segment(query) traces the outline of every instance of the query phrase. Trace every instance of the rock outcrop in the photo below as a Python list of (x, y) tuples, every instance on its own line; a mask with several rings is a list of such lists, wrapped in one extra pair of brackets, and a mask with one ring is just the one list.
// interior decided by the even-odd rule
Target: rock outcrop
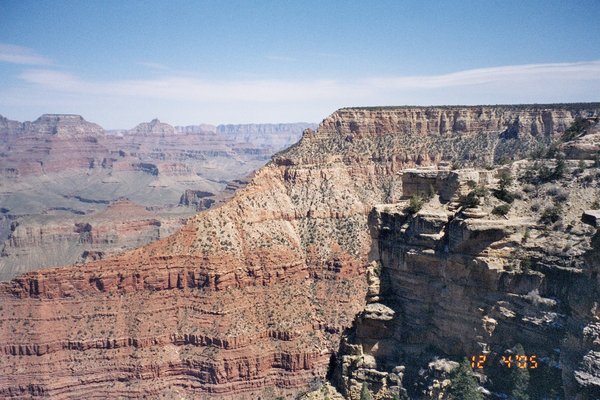
[(87, 121), (79, 115), (69, 114), (44, 114), (34, 121), (21, 123), (17, 121), (8, 120), (7, 118), (0, 116), (0, 135), (5, 137), (25, 135), (42, 135), (75, 136), (83, 135), (90, 136), (97, 136), (105, 133), (101, 126)]
[[(109, 398), (122, 396), (252, 398), (294, 394), (316, 378), (324, 378), (341, 336), (356, 317), (361, 321), (342, 345), (361, 358), (340, 376), (402, 389), (412, 379), (409, 367), (396, 362), (410, 356), (419, 361), (422, 343), (435, 343), (447, 354), (481, 348), (475, 343), (491, 337), (500, 343), (522, 326), (529, 327), (516, 333), (518, 340), (528, 343), (538, 339), (539, 352), (557, 343), (546, 338), (571, 320), (561, 314), (563, 304), (534, 293), (560, 295), (556, 281), (582, 277), (569, 265), (552, 270), (556, 275), (544, 293), (544, 267), (525, 273), (504, 270), (504, 263), (516, 240), (522, 240), (524, 223), (463, 219), (432, 209), (424, 218), (409, 216), (399, 209), (372, 209), (378, 203), (398, 204), (404, 196), (402, 169), (457, 159), (466, 164), (484, 164), (503, 157), (517, 156), (560, 135), (578, 115), (599, 112), (599, 104), (569, 106), (343, 109), (326, 118), (316, 132), (307, 130), (298, 144), (277, 155), (225, 204), (197, 215), (172, 236), (118, 256), (78, 266), (38, 270), (0, 285), (0, 346), (5, 352), (0, 364), (0, 396), (11, 397), (46, 395), (58, 398), (84, 397), (100, 391)], [(577, 298), (579, 314), (572, 321), (585, 321), (589, 313), (587, 297)], [(444, 250), (445, 228), (452, 232), (451, 250)], [(593, 383), (593, 369), (581, 370), (583, 380)], [(445, 333), (456, 335), (455, 328), (466, 337), (446, 339)], [(453, 306), (452, 299), (470, 305), (464, 309)], [(490, 306), (481, 311), (471, 306), (480, 303)], [(450, 254), (439, 268), (440, 253)], [(412, 345), (398, 348), (392, 345), (398, 341)], [(586, 346), (574, 336), (573, 345)], [(343, 347), (339, 360), (348, 354)], [(530, 307), (536, 300), (542, 307)]]
[(160, 122), (158, 119), (154, 119), (148, 123), (141, 123), (128, 132), (128, 133), (136, 135), (158, 135), (160, 136), (173, 135), (177, 132), (174, 127), (168, 124)]
[[(597, 303), (600, 295), (597, 254), (600, 250), (595, 217), (597, 211), (582, 211), (591, 205), (600, 191), (587, 183), (596, 177), (598, 168), (589, 168), (573, 182), (570, 174), (578, 171), (571, 166), (564, 179), (557, 178), (528, 193), (519, 192), (519, 184), (511, 188), (517, 196), (505, 217), (495, 216), (491, 211), (503, 202), (490, 195), (480, 204), (478, 214), (462, 207), (454, 208), (452, 198), (467, 198), (461, 188), (487, 187), (492, 193), (497, 189), (496, 180), (488, 177), (494, 171), (481, 171), (485, 179), (476, 171), (414, 170), (404, 175), (406, 187), (412, 195), (429, 196), (424, 180), (432, 182), (432, 199), (417, 213), (407, 212), (407, 201), (376, 206), (370, 214), (369, 224), (373, 238), (371, 278), (366, 307), (357, 317), (353, 328), (343, 336), (333, 379), (348, 398), (357, 399), (364, 382), (380, 399), (405, 398), (439, 399), (450, 385), (449, 370), (442, 373), (432, 372), (432, 365), (446, 358), (460, 359), (484, 354), (491, 361), (481, 371), (486, 391), (500, 394), (510, 389), (505, 385), (507, 372), (499, 367), (498, 360), (518, 344), (523, 345), (527, 355), (536, 355), (540, 363), (539, 369), (531, 370), (531, 390), (535, 399), (554, 394), (575, 399), (596, 399), (600, 394), (597, 351), (598, 321)], [(560, 210), (559, 219), (549, 228), (545, 216), (551, 207), (542, 208), (534, 205), (543, 201), (547, 204), (566, 202), (569, 208)], [(534, 162), (521, 162), (512, 166), (513, 175), (524, 177)], [(449, 186), (459, 196), (449, 195)], [(568, 198), (557, 200), (558, 194)]]

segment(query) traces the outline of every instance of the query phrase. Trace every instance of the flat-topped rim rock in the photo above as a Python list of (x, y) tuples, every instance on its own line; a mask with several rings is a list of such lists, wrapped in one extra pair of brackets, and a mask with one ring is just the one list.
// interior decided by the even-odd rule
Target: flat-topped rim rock
[(336, 111), (355, 110), (373, 111), (408, 110), (430, 109), (451, 110), (469, 110), (492, 109), (501, 109), (522, 110), (526, 109), (539, 110), (553, 109), (578, 110), (590, 108), (593, 109), (600, 109), (600, 102), (578, 102), (574, 103), (532, 103), (510, 104), (499, 104), (461, 105), (408, 105), (386, 106), (356, 106), (342, 107)]

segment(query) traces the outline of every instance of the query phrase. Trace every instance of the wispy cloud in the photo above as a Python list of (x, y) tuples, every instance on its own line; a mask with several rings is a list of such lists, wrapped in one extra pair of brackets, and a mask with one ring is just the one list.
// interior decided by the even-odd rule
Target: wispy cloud
[(322, 80), (310, 82), (299, 82), (280, 80), (211, 81), (186, 77), (166, 77), (148, 80), (128, 80), (104, 82), (86, 81), (67, 73), (45, 69), (31, 69), (22, 73), (20, 77), (27, 82), (38, 85), (44, 88), (57, 91), (95, 95), (107, 95), (131, 97), (159, 98), (169, 100), (224, 101), (252, 101), (257, 102), (302, 101), (324, 96), (330, 97), (348, 89), (336, 82)]
[(38, 54), (34, 50), (24, 47), (1, 43), (0, 43), (0, 62), (28, 65), (48, 65), (52, 64), (51, 60)]
[(292, 102), (331, 99), (345, 99), (361, 102), (364, 98), (377, 99), (378, 95), (392, 92), (399, 93), (416, 89), (427, 91), (452, 87), (462, 87), (488, 85), (505, 85), (517, 87), (525, 82), (545, 82), (549, 85), (556, 85), (561, 82), (570, 81), (600, 81), (600, 61), (589, 62), (521, 65), (467, 70), (443, 75), (367, 78), (351, 82), (334, 80), (295, 81), (291, 80), (231, 80), (227, 81), (207, 80), (184, 76), (165, 76), (160, 78), (144, 80), (88, 81), (68, 73), (47, 69), (30, 69), (23, 72), (20, 77), (27, 82), (55, 91), (95, 95), (155, 98), (170, 100), (209, 101), (241, 101), (262, 103), (277, 102)]
[(600, 80), (600, 61), (591, 61), (589, 62), (543, 64), (532, 64), (484, 68), (467, 70), (448, 74), (423, 76), (391, 77), (381, 77), (369, 79), (368, 83), (378, 87), (390, 89), (415, 88), (429, 89), (456, 86), (465, 86), (504, 82), (512, 82), (526, 80), (590, 80)]
[[(317, 121), (336, 109), (345, 106), (410, 104), (414, 105), (526, 103), (600, 101), (600, 60), (587, 62), (518, 65), (466, 70), (447, 74), (420, 76), (390, 76), (366, 77), (352, 81), (338, 79), (322, 80), (262, 79), (254, 78), (223, 80), (209, 80), (187, 73), (158, 69), (159, 76), (154, 78), (123, 80), (88, 80), (77, 75), (45, 66), (25, 69), (20, 75), (23, 85), (0, 89), (0, 108), (5, 112), (21, 113), (35, 106), (38, 113), (53, 112), (79, 113), (108, 127), (129, 127), (140, 121), (157, 116), (172, 123), (187, 124), (199, 122), (223, 123), (299, 121)], [(33, 115), (21, 119), (37, 117)]]

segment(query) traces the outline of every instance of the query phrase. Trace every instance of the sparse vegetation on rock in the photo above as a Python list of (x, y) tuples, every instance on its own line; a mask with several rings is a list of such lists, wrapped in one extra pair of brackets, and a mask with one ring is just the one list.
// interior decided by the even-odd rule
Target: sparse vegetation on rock
[(371, 393), (366, 382), (363, 382), (361, 389), (360, 396), (360, 400), (373, 400), (372, 394)]
[(452, 384), (449, 391), (450, 399), (455, 400), (483, 400), (483, 397), (480, 391), (479, 392), (477, 381), (474, 376), (469, 362), (467, 359), (463, 359), (460, 363), (459, 367), (454, 370), (451, 376)]
[(504, 204), (497, 206), (492, 210), (492, 214), (500, 216), (504, 216), (507, 215), (510, 210), (511, 206), (508, 204)]
[(417, 195), (413, 195), (410, 199), (409, 204), (406, 209), (406, 210), (412, 214), (415, 214), (419, 212), (423, 206), (425, 202), (425, 199)]
[[(101, 391), (111, 398), (130, 392), (143, 396), (167, 397), (175, 384), (181, 397), (200, 397), (214, 392), (230, 398), (281, 394), (308, 389), (313, 378), (331, 372), (341, 391), (359, 397), (362, 382), (369, 382), (379, 398), (419, 390), (420, 370), (436, 364), (424, 387), (442, 395), (450, 386), (451, 362), (438, 363), (440, 354), (458, 358), (485, 347), (496, 353), (517, 340), (536, 349), (544, 357), (558, 348), (565, 375), (552, 376), (570, 397), (589, 395), (594, 380), (580, 383), (576, 376), (595, 376), (596, 361), (582, 362), (596, 337), (593, 299), (597, 298), (597, 244), (591, 239), (596, 229), (580, 221), (579, 209), (596, 198), (596, 186), (560, 178), (553, 184), (569, 192), (570, 205), (563, 208), (564, 229), (548, 230), (539, 225), (540, 211), (551, 204), (546, 193), (550, 184), (539, 184), (524, 201), (516, 195), (506, 219), (488, 216), (493, 207), (509, 203), (485, 196), (485, 189), (493, 187), (494, 172), (472, 168), (450, 171), (447, 165), (437, 170), (424, 169), (422, 183), (409, 188), (398, 173), (408, 166), (433, 165), (440, 160), (459, 160), (468, 166), (525, 155), (534, 142), (545, 142), (560, 135), (577, 114), (570, 108), (534, 106), (517, 111), (509, 107), (397, 108), (371, 113), (361, 109), (342, 110), (325, 119), (318, 132), (278, 155), (226, 204), (194, 216), (180, 232), (140, 249), (82, 266), (46, 269), (0, 286), (3, 355), (0, 376), (20, 368), (26, 371), (0, 383), (0, 394), (57, 395)], [(454, 378), (455, 399), (480, 399), (490, 383), (483, 368), (475, 377), (466, 361), (463, 374)], [(402, 210), (411, 194), (428, 195), (428, 183), (439, 193), (425, 205), (421, 197), (411, 216)], [(467, 192), (479, 202), (478, 209), (461, 213), (460, 198)], [(82, 360), (82, 371), (96, 375), (93, 382), (70, 368), (73, 359)], [(32, 388), (27, 385), (29, 376), (48, 376), (48, 370), (57, 375)], [(503, 131), (489, 131), (508, 122), (520, 132), (499, 139)], [(381, 267), (381, 273), (364, 273), (371, 260)], [(518, 195), (520, 181), (505, 185), (506, 190)], [(505, 166), (517, 172), (526, 161)], [(496, 397), (511, 394), (508, 385)], [(556, 169), (552, 161), (545, 160), (551, 173)], [(408, 398), (421, 398), (418, 393), (405, 393)], [(110, 328), (110, 340), (101, 335)], [(265, 385), (279, 389), (264, 392)]]

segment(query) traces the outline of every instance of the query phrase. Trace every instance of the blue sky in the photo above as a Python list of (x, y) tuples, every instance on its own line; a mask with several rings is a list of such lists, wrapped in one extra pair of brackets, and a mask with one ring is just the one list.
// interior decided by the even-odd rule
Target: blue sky
[(12, 119), (33, 120), (43, 113), (76, 113), (107, 128), (127, 128), (156, 117), (172, 124), (319, 121), (339, 107), (364, 105), (544, 103), (600, 100), (600, 0), (434, 1), (57, 1), (0, 0), (0, 114)]

